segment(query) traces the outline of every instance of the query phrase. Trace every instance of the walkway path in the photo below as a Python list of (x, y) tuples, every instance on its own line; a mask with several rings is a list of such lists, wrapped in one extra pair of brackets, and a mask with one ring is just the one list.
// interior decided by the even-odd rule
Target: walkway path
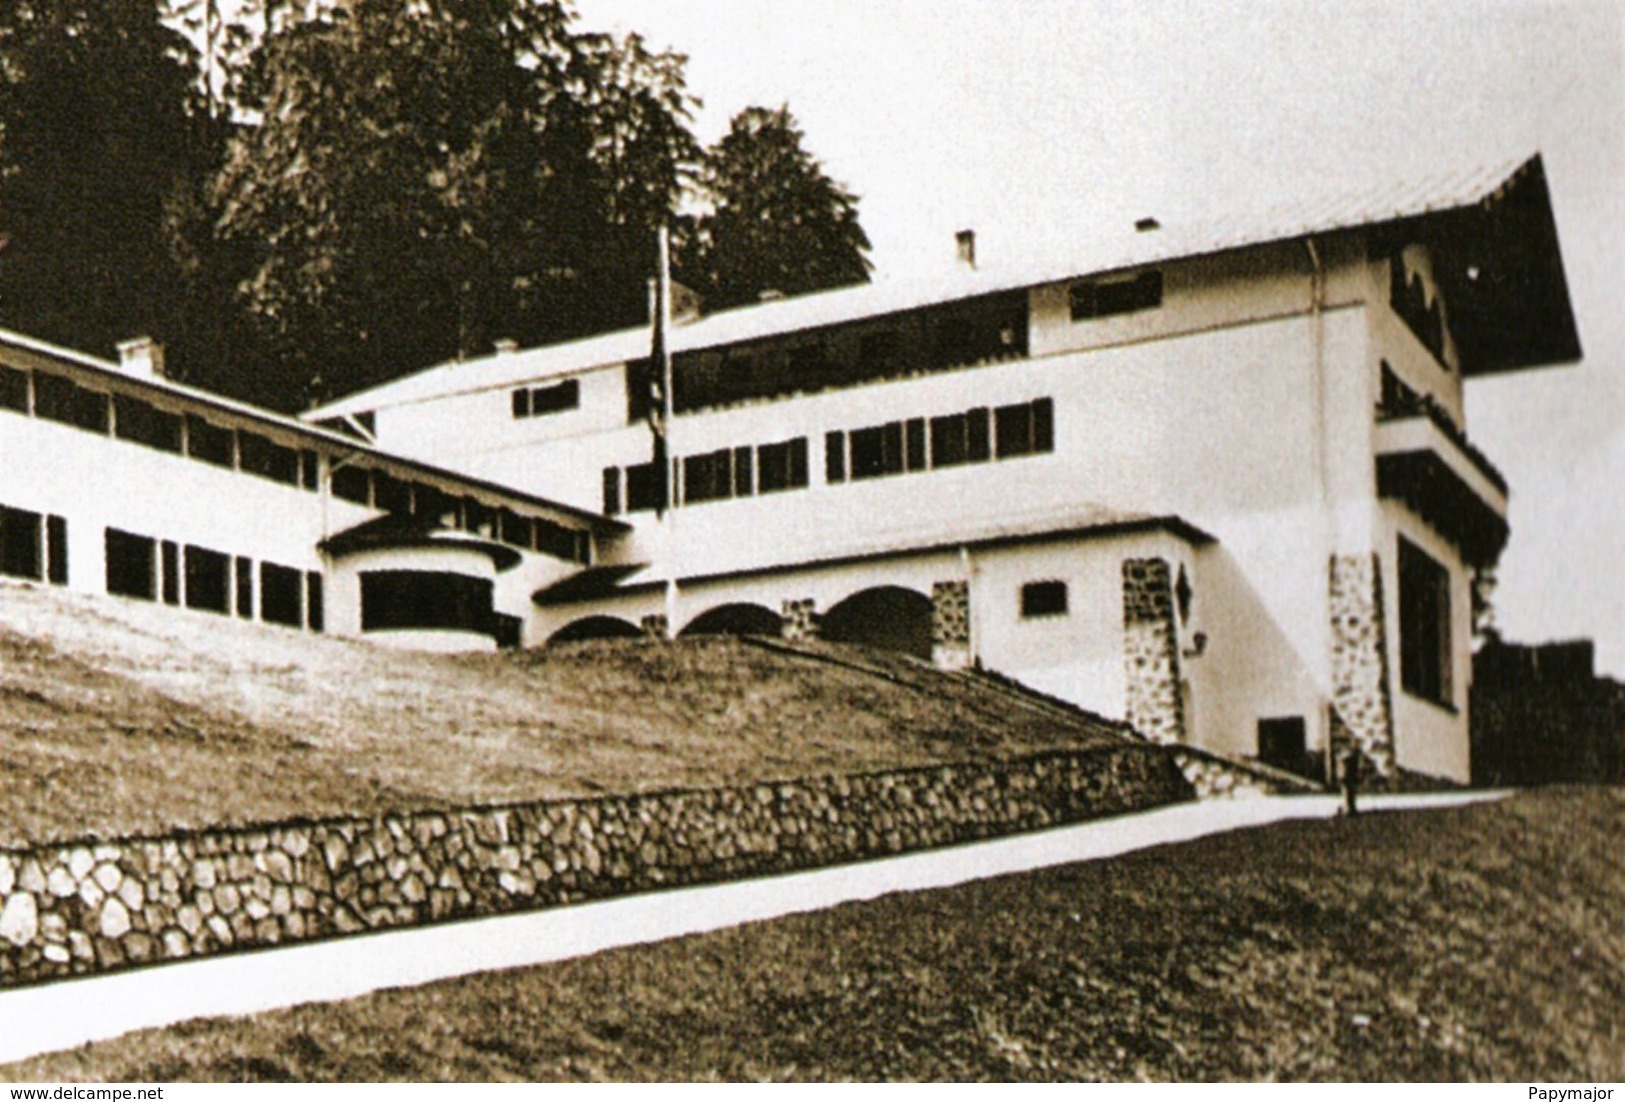
[[(338, 1000), (386, 987), (410, 986), (475, 972), (537, 964), (905, 891), (923, 890), (1072, 862), (1099, 859), (1153, 846), (1289, 819), (1331, 817), (1338, 806), (1334, 797), (1297, 796), (1194, 803), (1009, 838), (814, 871), (616, 899), (568, 907), (193, 961), (0, 993), (0, 1063), (202, 1016), (241, 1015), (313, 1001)], [(1365, 797), (1361, 810), (1439, 808), (1503, 796), (1504, 792)]]

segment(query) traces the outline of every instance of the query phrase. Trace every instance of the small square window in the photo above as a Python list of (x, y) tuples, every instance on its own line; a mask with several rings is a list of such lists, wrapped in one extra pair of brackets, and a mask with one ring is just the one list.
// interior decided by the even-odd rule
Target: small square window
[(1021, 590), (1021, 618), (1035, 618), (1067, 615), (1068, 610), (1068, 591), (1066, 582), (1057, 579), (1025, 583)]

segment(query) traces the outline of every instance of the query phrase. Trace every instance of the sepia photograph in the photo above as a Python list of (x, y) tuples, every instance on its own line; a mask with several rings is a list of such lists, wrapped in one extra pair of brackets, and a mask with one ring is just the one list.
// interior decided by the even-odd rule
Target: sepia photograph
[(1625, 5), (1618, 0), (184, 0), (0, 0), (0, 1077), (11, 1098), (185, 1100), (195, 1084), (808, 1083), (1504, 1084), (1537, 1102), (1618, 1100), (1625, 1069)]

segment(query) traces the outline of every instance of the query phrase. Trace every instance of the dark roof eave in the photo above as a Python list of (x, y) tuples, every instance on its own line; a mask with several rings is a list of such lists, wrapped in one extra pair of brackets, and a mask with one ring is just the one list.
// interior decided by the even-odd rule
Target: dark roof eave
[[(1084, 527), (1063, 527), (1047, 531), (987, 537), (962, 541), (940, 541), (911, 548), (898, 548), (817, 559), (801, 562), (678, 578), (679, 586), (690, 586), (877, 561), (965, 548), (976, 550), (1077, 538), (1098, 539), (1161, 530), (1197, 548), (1219, 542), (1215, 537), (1176, 515), (1139, 518)], [(622, 587), (594, 590), (581, 596), (574, 596), (566, 587), (571, 578), (532, 595), (534, 602), (545, 607), (555, 607), (614, 597), (637, 596), (662, 590), (667, 583), (664, 579), (645, 581)], [(641, 565), (625, 569), (628, 574), (645, 568)]]

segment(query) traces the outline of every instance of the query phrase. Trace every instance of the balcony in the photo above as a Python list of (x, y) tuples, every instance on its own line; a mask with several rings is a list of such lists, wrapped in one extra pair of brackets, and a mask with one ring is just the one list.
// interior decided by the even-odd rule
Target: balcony
[(1508, 489), (1504, 477), (1434, 403), (1423, 400), (1396, 407), (1379, 408), (1375, 439), (1378, 492), (1382, 498), (1401, 501), (1457, 548), (1469, 565), (1477, 567), (1494, 564), (1510, 534), (1507, 523)]

